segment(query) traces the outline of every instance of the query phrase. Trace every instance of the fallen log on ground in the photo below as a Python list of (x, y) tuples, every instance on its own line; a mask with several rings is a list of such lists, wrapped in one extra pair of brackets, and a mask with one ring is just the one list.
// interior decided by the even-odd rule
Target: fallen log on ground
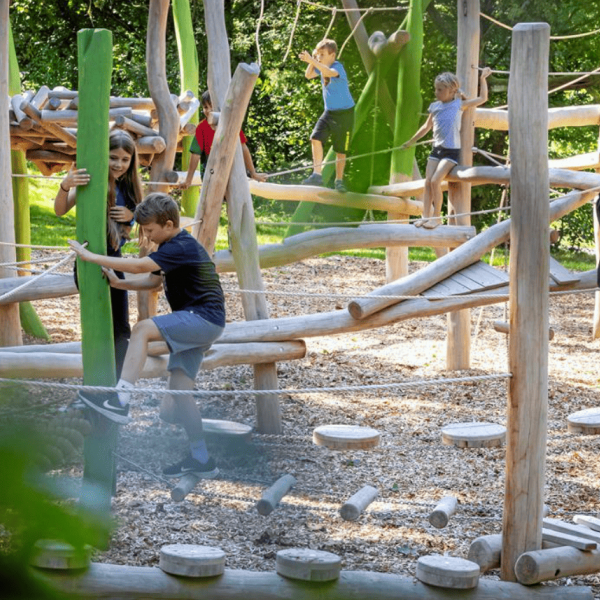
[(293, 580), (271, 572), (259, 572), (225, 569), (224, 574), (216, 577), (198, 578), (170, 576), (157, 567), (136, 567), (95, 563), (85, 572), (64, 572), (46, 569), (33, 571), (36, 578), (50, 585), (62, 594), (71, 593), (80, 598), (118, 598), (122, 600), (142, 598), (168, 598), (172, 600), (183, 600), (208, 598), (215, 600), (314, 600), (317, 596), (321, 600), (343, 600), (365, 598), (372, 600), (459, 600), (594, 600), (590, 587), (581, 586), (528, 588), (516, 583), (480, 579), (478, 587), (471, 590), (454, 590), (434, 587), (418, 582), (414, 578), (382, 573), (355, 571), (342, 571), (339, 579), (329, 582), (310, 582)]

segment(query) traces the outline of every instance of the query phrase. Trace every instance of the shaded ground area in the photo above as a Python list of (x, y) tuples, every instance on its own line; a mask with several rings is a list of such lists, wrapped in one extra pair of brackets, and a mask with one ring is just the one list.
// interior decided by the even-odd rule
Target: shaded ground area
[[(275, 553), (288, 545), (324, 549), (341, 555), (344, 568), (413, 575), (418, 556), (439, 552), (466, 558), (470, 542), (479, 535), (500, 532), (504, 484), (504, 448), (464, 450), (441, 444), (441, 428), (448, 423), (482, 421), (506, 424), (506, 379), (450, 385), (427, 385), (427, 379), (507, 372), (507, 337), (492, 330), (492, 321), (504, 318), (504, 304), (472, 310), (472, 370), (459, 373), (445, 373), (446, 316), (416, 319), (372, 331), (307, 340), (308, 351), (304, 360), (278, 364), (280, 388), (337, 387), (336, 393), (289, 393), (281, 396), (285, 435), (278, 437), (254, 435), (251, 444), (241, 449), (211, 446), (221, 470), (220, 479), (202, 483), (183, 503), (172, 503), (169, 493), (174, 482), (160, 478), (161, 467), (180, 458), (186, 446), (184, 433), (158, 419), (159, 397), (137, 396), (133, 404), (134, 423), (122, 428), (118, 451), (120, 471), (114, 509), (118, 522), (109, 551), (95, 555), (97, 561), (134, 565), (157, 565), (160, 546), (174, 542), (220, 546), (227, 554), (226, 567), (259, 570), (275, 570)], [(570, 521), (574, 514), (600, 515), (599, 437), (568, 434), (565, 419), (570, 413), (598, 405), (597, 340), (591, 340), (593, 294), (551, 297), (550, 322), (556, 334), (550, 345), (549, 407), (546, 499), (554, 517)], [(363, 258), (333, 257), (309, 260), (264, 272), (267, 289), (303, 293), (364, 293), (384, 283), (384, 263)], [(200, 373), (196, 387), (215, 391), (215, 395), (201, 402), (204, 416), (255, 425), (254, 399), (243, 392), (252, 388), (252, 368), (234, 367)], [(332, 423), (367, 425), (382, 432), (382, 446), (368, 451), (332, 451), (311, 442), (314, 427)], [(78, 298), (40, 301), (35, 305), (56, 342), (79, 339)], [(346, 308), (343, 298), (269, 297), (271, 316), (280, 317)], [(297, 478), (297, 485), (272, 514), (264, 518), (254, 508), (264, 489), (286, 472)], [(356, 522), (344, 522), (338, 513), (342, 503), (367, 483), (379, 489), (379, 497)], [(459, 498), (459, 509), (445, 529), (438, 530), (429, 525), (428, 516), (438, 500), (449, 493)], [(342, 390), (346, 387), (423, 380), (422, 384), (409, 390)], [(594, 586), (595, 597), (600, 599), (600, 576), (570, 577), (570, 584)], [(242, 320), (237, 293), (227, 293), (229, 321)], [(81, 475), (81, 465), (71, 465), (56, 474)], [(239, 390), (233, 398), (219, 398), (218, 389)], [(235, 290), (234, 276), (222, 276), (225, 289)], [(163, 388), (165, 381), (148, 380), (139, 385)], [(57, 392), (45, 396), (54, 400), (71, 397), (71, 393)], [(565, 579), (547, 585), (565, 585)], [(485, 577), (498, 577), (494, 570)]]

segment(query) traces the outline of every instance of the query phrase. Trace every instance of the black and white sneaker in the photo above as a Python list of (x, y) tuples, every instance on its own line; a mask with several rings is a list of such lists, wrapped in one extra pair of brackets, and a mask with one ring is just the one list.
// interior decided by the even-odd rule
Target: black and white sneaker
[(302, 185), (307, 185), (322, 186), (323, 182), (322, 175), (318, 173), (314, 172), (309, 176), (309, 177), (302, 181)]
[(339, 192), (340, 193), (347, 193), (347, 189), (342, 179), (336, 179), (334, 185), (335, 190)]
[(109, 419), (119, 424), (128, 424), (132, 419), (128, 416), (129, 410), (129, 404), (121, 407), (117, 393), (112, 393), (108, 394), (104, 393), (92, 393), (79, 391), (78, 395), (79, 399), (89, 407)]
[(211, 479), (215, 477), (220, 473), (212, 457), (210, 457), (207, 463), (202, 463), (192, 457), (189, 453), (184, 459), (175, 464), (163, 469), (163, 475), (167, 477), (177, 478), (191, 474), (202, 479)]

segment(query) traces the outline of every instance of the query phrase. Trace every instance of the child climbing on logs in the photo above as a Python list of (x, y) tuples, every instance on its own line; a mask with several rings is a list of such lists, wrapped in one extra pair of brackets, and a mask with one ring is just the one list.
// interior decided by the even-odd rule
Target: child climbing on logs
[[(136, 207), (142, 199), (142, 187), (139, 175), (137, 154), (134, 139), (125, 131), (117, 129), (112, 131), (109, 138), (109, 183), (107, 209), (107, 255), (117, 257), (121, 256), (121, 248), (129, 238), (129, 233), (134, 223), (133, 215)], [(128, 296), (125, 290), (111, 288), (111, 301), (117, 378), (120, 375), (131, 331), (129, 321)], [(76, 187), (89, 184), (90, 176), (85, 169), (77, 169), (74, 165), (61, 183), (53, 205), (57, 216), (65, 215), (76, 204)], [(123, 273), (117, 272), (116, 277), (124, 278)]]
[(428, 111), (429, 115), (426, 121), (408, 141), (402, 145), (402, 149), (408, 148), (433, 128), (433, 148), (427, 162), (423, 206), (423, 218), (413, 222), (415, 226), (433, 229), (439, 225), (443, 196), (441, 185), (448, 173), (460, 162), (460, 136), (462, 113), (467, 108), (480, 106), (487, 101), (488, 95), (487, 78), (492, 72), (487, 66), (482, 70), (480, 78), (480, 96), (467, 100), (460, 88), (459, 80), (453, 73), (443, 72), (435, 78), (435, 94), (437, 101), (430, 104)]
[[(80, 392), (79, 396), (86, 405), (117, 423), (128, 423), (131, 391), (141, 373), (147, 357), (149, 343), (153, 341), (165, 341), (169, 349), (169, 390), (193, 390), (195, 379), (205, 353), (222, 333), (225, 326), (224, 296), (214, 264), (203, 247), (186, 231), (180, 228), (179, 209), (172, 197), (162, 193), (149, 194), (137, 207), (133, 215), (150, 241), (158, 245), (157, 250), (142, 258), (105, 256), (93, 253), (71, 239), (69, 243), (80, 259), (100, 265), (111, 286), (118, 289), (141, 290), (154, 290), (163, 285), (172, 313), (139, 321), (133, 328), (120, 380), (117, 384), (118, 393), (98, 393)], [(214, 461), (208, 454), (203, 432), (201, 415), (193, 395), (172, 395), (178, 423), (184, 427), (190, 443), (190, 451), (183, 460), (162, 470), (166, 477), (180, 477), (186, 474), (193, 474), (200, 478), (213, 478), (219, 473)], [(146, 274), (146, 278), (122, 279), (114, 274), (116, 270), (128, 273)]]
[[(215, 134), (215, 128), (208, 121), (213, 111), (212, 102), (209, 92), (205, 91), (201, 97), (202, 106), (205, 117), (198, 125), (193, 139), (190, 148), (191, 155), (185, 181), (178, 186), (182, 189), (188, 189), (192, 183), (194, 173), (202, 156), (206, 160), (210, 154)], [(256, 172), (250, 151), (247, 145), (247, 139), (243, 132), (244, 131), (240, 131), (240, 140), (242, 147), (245, 168), (249, 177), (257, 181), (264, 182), (267, 180), (267, 175)]]
[(310, 136), (312, 148), (313, 162), (313, 173), (302, 183), (306, 185), (322, 185), (323, 144), (332, 136), (333, 148), (336, 155), (336, 175), (334, 187), (338, 192), (343, 193), (347, 191), (343, 180), (348, 146), (354, 123), (354, 108), (355, 104), (349, 89), (347, 76), (344, 67), (336, 58), (338, 50), (336, 42), (330, 39), (325, 39), (318, 43), (311, 56), (306, 50), (299, 54), (300, 59), (308, 64), (305, 73), (306, 79), (313, 79), (320, 75), (322, 85), (325, 111), (318, 120)]

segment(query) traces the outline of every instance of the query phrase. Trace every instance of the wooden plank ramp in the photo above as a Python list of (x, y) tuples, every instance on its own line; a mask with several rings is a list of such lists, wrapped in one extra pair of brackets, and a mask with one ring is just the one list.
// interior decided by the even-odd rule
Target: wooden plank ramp
[(422, 296), (426, 297), (454, 295), (462, 295), (496, 289), (509, 284), (509, 278), (508, 273), (499, 270), (482, 261), (478, 261), (467, 267), (455, 273), (449, 277), (437, 283), (427, 290), (422, 292)]
[(550, 277), (556, 284), (561, 285), (569, 284), (578, 282), (580, 278), (576, 273), (572, 273), (551, 256), (549, 265), (550, 271)]

